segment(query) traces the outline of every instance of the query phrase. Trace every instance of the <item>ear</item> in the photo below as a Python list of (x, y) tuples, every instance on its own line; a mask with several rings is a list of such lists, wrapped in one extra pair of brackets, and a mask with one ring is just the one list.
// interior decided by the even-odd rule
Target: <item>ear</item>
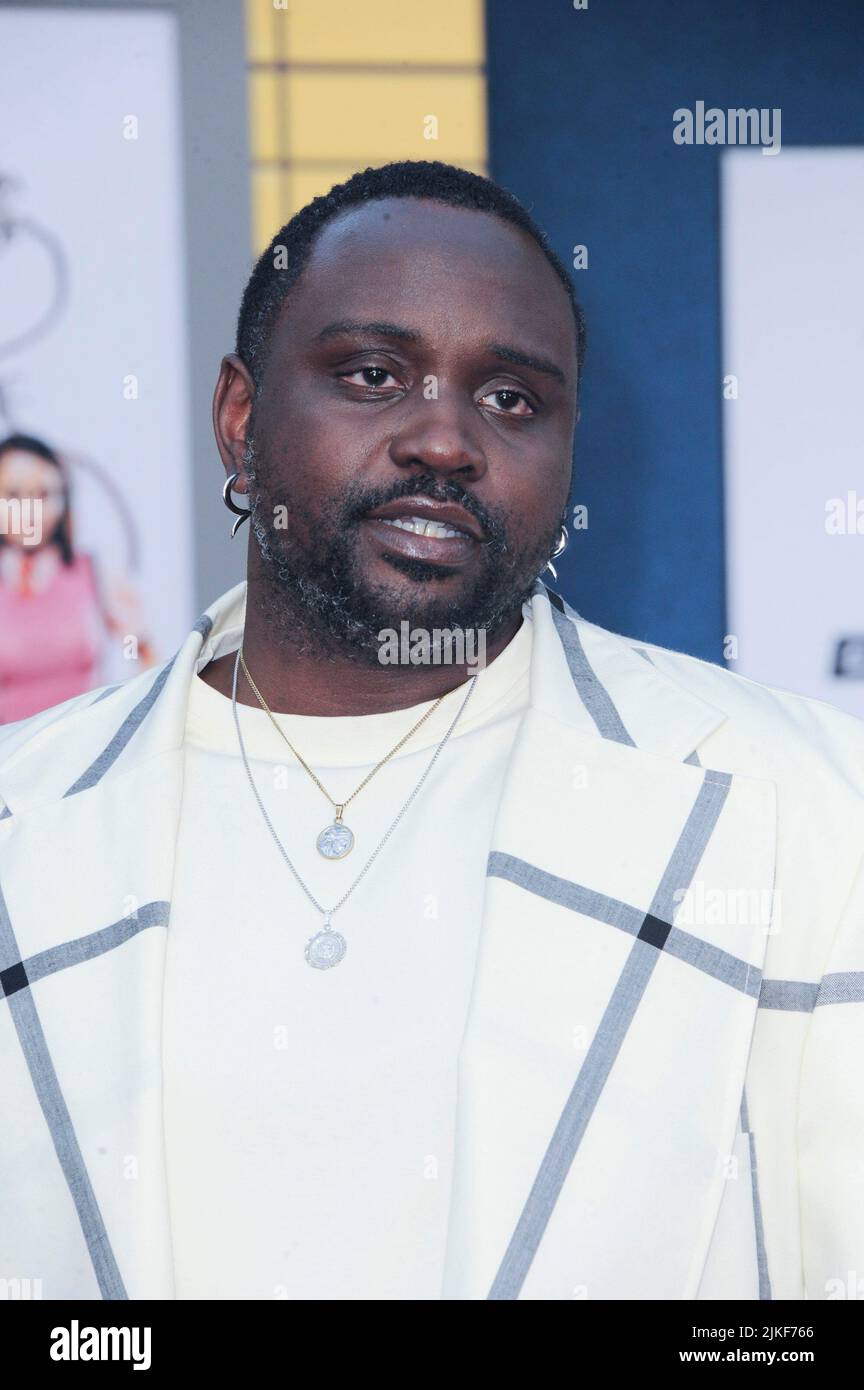
[(240, 357), (233, 353), (223, 356), (215, 389), (212, 410), (214, 431), (218, 448), (227, 477), (236, 472), (240, 475), (232, 490), (242, 493), (247, 492), (248, 484), (244, 468), (248, 423), (255, 396), (255, 384), (247, 367)]

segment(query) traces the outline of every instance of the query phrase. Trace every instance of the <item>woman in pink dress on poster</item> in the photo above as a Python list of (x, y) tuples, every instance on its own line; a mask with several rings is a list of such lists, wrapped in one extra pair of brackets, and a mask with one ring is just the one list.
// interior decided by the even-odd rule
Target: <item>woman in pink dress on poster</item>
[(17, 433), (0, 441), (0, 724), (14, 722), (102, 684), (102, 659), (106, 633), (133, 644), (139, 670), (155, 660), (149, 642), (141, 636), (136, 597), (130, 585), (114, 586), (110, 593), (103, 590), (92, 555), (76, 552), (73, 544), (69, 481), (59, 456), (40, 439)]

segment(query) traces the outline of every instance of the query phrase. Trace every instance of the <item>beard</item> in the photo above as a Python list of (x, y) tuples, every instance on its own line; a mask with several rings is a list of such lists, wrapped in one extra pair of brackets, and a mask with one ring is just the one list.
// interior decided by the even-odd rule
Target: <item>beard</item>
[[(273, 640), (299, 654), (379, 666), (382, 628), (398, 630), (403, 619), (421, 628), (485, 630), (487, 644), (522, 607), (551, 553), (561, 522), (550, 533), (520, 544), (515, 541), (510, 517), (498, 510), (483, 508), (457, 484), (444, 482), (432, 474), (416, 475), (391, 488), (373, 488), (359, 482), (346, 487), (313, 514), (302, 500), (271, 484), (266, 466), (262, 468), (250, 433), (243, 462), (249, 483), (250, 525), (260, 559), (256, 600)], [(460, 505), (479, 521), (484, 533), (479, 563), (458, 594), (446, 597), (439, 588), (451, 570), (409, 557), (388, 556), (393, 568), (413, 582), (411, 586), (373, 582), (365, 575), (359, 553), (359, 523), (370, 511), (392, 500), (422, 496)], [(291, 526), (280, 529), (273, 521), (281, 507)]]

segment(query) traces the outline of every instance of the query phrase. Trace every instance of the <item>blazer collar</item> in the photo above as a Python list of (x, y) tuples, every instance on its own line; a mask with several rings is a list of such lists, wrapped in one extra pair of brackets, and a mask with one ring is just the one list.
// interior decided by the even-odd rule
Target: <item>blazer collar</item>
[(535, 648), (531, 676), (531, 706), (565, 725), (610, 740), (681, 761), (727, 719), (726, 715), (662, 672), (629, 639), (584, 620), (561, 596), (537, 579), (530, 601), (534, 624)]

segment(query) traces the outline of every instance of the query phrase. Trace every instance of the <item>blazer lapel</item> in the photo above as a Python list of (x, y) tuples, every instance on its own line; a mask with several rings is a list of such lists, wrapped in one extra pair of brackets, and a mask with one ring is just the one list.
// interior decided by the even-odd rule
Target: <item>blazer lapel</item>
[(550, 590), (550, 605), (535, 588), (531, 702), (517, 736), (492, 840), (478, 964), (460, 1059), (451, 1219), (442, 1296), (447, 1299), (695, 1298), (729, 1170), (767, 940), (764, 905), (774, 883), (774, 784), (708, 770), (683, 760), (726, 718), (666, 677), (622, 639), (585, 624)]

